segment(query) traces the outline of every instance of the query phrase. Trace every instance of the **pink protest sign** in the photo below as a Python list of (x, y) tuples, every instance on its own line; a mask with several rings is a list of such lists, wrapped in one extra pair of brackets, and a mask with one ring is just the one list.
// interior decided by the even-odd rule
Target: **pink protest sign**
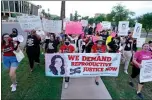
[(96, 29), (96, 33), (98, 30), (98, 32), (102, 31), (102, 24), (100, 23), (98, 23)]
[(114, 33), (113, 31), (110, 36), (115, 37), (116, 35), (115, 31)]
[(83, 33), (82, 29), (82, 25), (81, 22), (76, 22), (70, 21), (66, 23), (65, 32), (67, 34), (82, 34)]

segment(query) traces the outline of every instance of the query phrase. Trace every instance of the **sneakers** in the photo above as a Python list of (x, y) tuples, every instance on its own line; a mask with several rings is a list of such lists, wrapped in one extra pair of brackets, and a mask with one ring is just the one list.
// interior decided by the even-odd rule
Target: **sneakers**
[[(10, 87), (12, 87), (14, 85), (12, 84)], [(16, 81), (16, 85), (17, 87), (17, 83)]]
[(142, 99), (144, 99), (144, 95), (143, 97), (142, 93), (138, 92), (140, 93), (137, 93), (137, 96)]
[(64, 88), (67, 89), (69, 84), (68, 82), (65, 82)]
[(16, 85), (12, 84), (12, 91), (11, 89), (12, 92), (16, 91), (16, 86), (18, 85), (14, 84)]
[(132, 83), (130, 80), (129, 85), (132, 87), (134, 87), (133, 81)]
[(124, 73), (128, 74), (127, 70), (125, 70)]
[(98, 85), (99, 85), (99, 82), (95, 80), (95, 84)]

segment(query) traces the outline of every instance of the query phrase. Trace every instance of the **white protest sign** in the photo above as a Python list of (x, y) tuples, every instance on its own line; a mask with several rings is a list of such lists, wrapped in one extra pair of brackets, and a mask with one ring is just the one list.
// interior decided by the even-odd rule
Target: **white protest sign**
[(147, 38), (137, 38), (137, 47), (143, 47), (141, 46), (145, 43), (146, 39)]
[(106, 21), (102, 21), (103, 30), (104, 29), (110, 29), (111, 27), (111, 22)]
[(43, 28), (45, 32), (49, 32), (56, 33), (56, 34), (61, 33), (62, 29), (62, 20), (50, 20), (44, 19), (42, 20), (43, 24)]
[(94, 22), (92, 26), (94, 29), (96, 25), (95, 24)]
[(140, 70), (140, 82), (148, 82), (152, 81), (152, 59), (150, 60), (143, 60), (142, 63), (142, 68)]
[(66, 23), (70, 21), (70, 19), (66, 18), (63, 20), (63, 30), (65, 30), (66, 24)]
[(51, 24), (48, 19), (43, 18), (42, 20), (43, 30), (46, 32), (51, 32), (51, 27), (50, 29)]
[(82, 27), (83, 25), (84, 27), (88, 25), (88, 20), (81, 20)]
[(58, 34), (62, 32), (62, 20), (50, 20), (51, 25), (50, 29), (51, 27), (51, 32), (54, 33)]
[(129, 25), (129, 21), (119, 21), (118, 31), (118, 35), (123, 36), (127, 36), (128, 34)]
[(34, 29), (35, 30), (42, 30), (42, 25), (41, 21), (40, 16), (17, 16), (17, 20), (18, 20), (21, 27), (23, 31), (30, 31)]
[(142, 24), (138, 23), (136, 23), (133, 34), (133, 38), (140, 38), (141, 34), (142, 26)]
[(56, 54), (45, 54), (45, 70), (46, 76), (64, 77), (66, 76), (75, 77), (82, 77), (99, 76), (118, 76), (120, 63), (121, 54), (117, 53), (98, 53), (100, 54), (94, 53), (61, 53), (63, 54), (60, 53)]

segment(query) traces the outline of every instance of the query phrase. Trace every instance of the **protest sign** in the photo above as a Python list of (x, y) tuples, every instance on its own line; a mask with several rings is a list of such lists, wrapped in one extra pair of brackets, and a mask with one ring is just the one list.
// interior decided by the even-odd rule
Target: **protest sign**
[(66, 23), (70, 21), (70, 19), (66, 18), (63, 20), (63, 30), (65, 30), (66, 24)]
[(142, 26), (142, 24), (138, 23), (136, 23), (133, 34), (133, 38), (140, 38), (141, 34)]
[(17, 16), (17, 20), (18, 20), (22, 30), (25, 31), (30, 31), (34, 29), (35, 30), (42, 30), (42, 25), (41, 20), (39, 16)]
[(137, 38), (137, 47), (143, 47), (141, 46), (145, 43), (146, 39), (147, 38)]
[(83, 33), (82, 24), (80, 22), (76, 22), (70, 21), (66, 23), (65, 33), (68, 34), (82, 34)]
[(143, 60), (142, 63), (142, 68), (140, 70), (140, 82), (148, 82), (152, 81), (152, 59), (150, 60)]
[(92, 26), (94, 29), (96, 25), (95, 24), (94, 22)]
[(62, 20), (52, 20), (42, 19), (43, 27), (43, 28), (45, 32), (49, 32), (58, 34), (61, 33), (62, 29)]
[(111, 29), (111, 22), (106, 21), (102, 21), (103, 30), (104, 29)]
[(128, 34), (129, 25), (129, 21), (119, 21), (118, 31), (118, 35), (123, 36), (127, 36)]
[(102, 25), (101, 23), (98, 23), (96, 28), (96, 32), (98, 32), (102, 31), (103, 26)]
[(118, 76), (120, 63), (120, 59), (121, 55), (118, 53), (82, 53), (67, 53), (61, 54), (57, 53), (59, 54), (45, 54), (45, 72), (46, 76), (50, 76), (63, 77), (67, 76), (74, 77), (82, 77), (99, 76)]
[(82, 27), (83, 25), (84, 27), (88, 25), (88, 20), (81, 20)]
[(46, 32), (51, 32), (51, 27), (50, 29), (51, 24), (49, 20), (48, 19), (42, 18), (43, 31), (44, 30)]

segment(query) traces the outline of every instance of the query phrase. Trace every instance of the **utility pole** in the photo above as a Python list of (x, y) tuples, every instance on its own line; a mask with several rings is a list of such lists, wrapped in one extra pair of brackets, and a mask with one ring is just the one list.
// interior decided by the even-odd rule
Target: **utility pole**
[(62, 31), (63, 29), (63, 21), (65, 17), (65, 1), (61, 1), (61, 9), (60, 18), (62, 21)]

